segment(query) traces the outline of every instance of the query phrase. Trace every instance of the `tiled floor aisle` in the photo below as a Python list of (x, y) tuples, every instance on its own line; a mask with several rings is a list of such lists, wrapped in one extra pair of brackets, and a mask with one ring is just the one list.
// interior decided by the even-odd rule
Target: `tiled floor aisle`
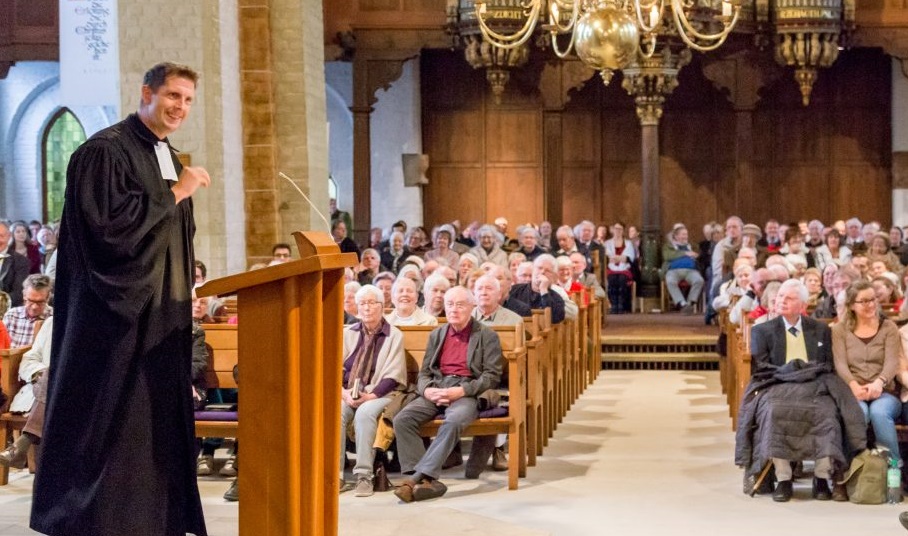
[[(796, 499), (786, 504), (774, 504), (769, 497), (748, 498), (741, 493), (741, 473), (733, 466), (733, 436), (723, 397), (719, 393), (718, 372), (694, 372), (604, 371), (572, 409), (536, 468), (531, 468), (519, 491), (507, 491), (504, 474), (486, 473), (479, 481), (466, 481), (454, 469), (443, 479), (449, 486), (447, 497), (425, 503), (401, 504), (389, 493), (363, 498), (341, 495), (340, 535), (460, 535), (474, 533), (502, 536), (564, 535), (679, 536), (708, 534), (746, 536), (813, 534), (888, 535), (903, 534), (896, 514), (908, 506), (861, 506), (809, 500), (808, 481), (796, 487)], [(19, 536), (33, 533), (26, 528), (32, 478), (24, 473), (15, 474), (11, 485), (0, 489), (0, 536)], [(220, 500), (227, 481), (201, 479), (200, 486), (212, 536), (235, 536), (237, 508)]]

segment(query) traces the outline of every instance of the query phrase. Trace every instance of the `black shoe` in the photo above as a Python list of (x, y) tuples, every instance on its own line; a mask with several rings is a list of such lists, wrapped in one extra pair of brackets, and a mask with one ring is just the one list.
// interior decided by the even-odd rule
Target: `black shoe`
[(816, 500), (827, 501), (832, 499), (832, 494), (825, 478), (820, 478), (814, 477), (813, 482), (812, 495)]
[(239, 500), (238, 485), (238, 478), (233, 481), (231, 485), (225, 493), (223, 497), (226, 501), (235, 502)]
[(903, 512), (899, 514), (899, 520), (902, 526), (906, 529), (908, 529), (908, 512)]
[(792, 480), (784, 480), (777, 483), (775, 490), (772, 497), (775, 502), (785, 502), (789, 501), (792, 497), (793, 491), (792, 484)]

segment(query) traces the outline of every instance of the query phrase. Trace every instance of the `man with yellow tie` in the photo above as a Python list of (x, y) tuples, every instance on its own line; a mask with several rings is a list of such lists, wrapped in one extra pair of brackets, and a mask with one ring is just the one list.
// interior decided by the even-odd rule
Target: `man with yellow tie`
[[(796, 360), (812, 363), (833, 364), (831, 331), (827, 325), (802, 314), (808, 297), (808, 290), (799, 280), (791, 279), (782, 284), (776, 297), (775, 307), (779, 317), (754, 327), (751, 334), (752, 377), (756, 379), (773, 375), (786, 364)], [(779, 502), (789, 501), (792, 495), (792, 471), (789, 459), (771, 457), (778, 483), (772, 498)], [(828, 500), (832, 497), (827, 481), (832, 475), (832, 460), (828, 456), (816, 459), (813, 487), (813, 496), (820, 500)], [(805, 413), (811, 411), (809, 406), (804, 408)], [(804, 419), (810, 420), (805, 414)]]

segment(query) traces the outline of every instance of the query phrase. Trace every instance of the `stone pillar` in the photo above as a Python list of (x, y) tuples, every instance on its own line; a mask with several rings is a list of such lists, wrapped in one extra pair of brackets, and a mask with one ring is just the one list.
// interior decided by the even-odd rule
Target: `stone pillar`
[(179, 0), (162, 0), (153, 4), (121, 0), (118, 5), (120, 38), (121, 110), (123, 116), (137, 110), (144, 71), (160, 61), (174, 61), (186, 64), (199, 71), (201, 76), (195, 102), (188, 120), (170, 139), (174, 147), (189, 155), (192, 164), (205, 167), (213, 178), (211, 187), (197, 192), (194, 201), (197, 230), (195, 242), (196, 257), (207, 264), (210, 278), (245, 269), (242, 198), (242, 169), (238, 163), (242, 148), (238, 132), (241, 121), (235, 96), (238, 79), (236, 68), (237, 46), (237, 23), (236, 0), (217, 2), (187, 2)]
[(269, 261), (272, 245), (279, 242), (293, 243), (291, 232), (298, 230), (327, 230), (326, 225), (293, 185), (278, 176), (280, 171), (291, 177), (322, 213), (327, 212), (327, 133), (321, 3), (308, 0), (244, 0), (239, 8), (239, 47), (244, 157), (243, 161), (245, 198), (247, 258), (250, 263)]

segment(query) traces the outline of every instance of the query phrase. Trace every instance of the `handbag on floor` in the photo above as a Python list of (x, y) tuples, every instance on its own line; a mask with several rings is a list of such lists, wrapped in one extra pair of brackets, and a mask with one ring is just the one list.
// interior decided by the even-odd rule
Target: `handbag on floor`
[(846, 486), (850, 502), (858, 504), (882, 504), (887, 502), (887, 472), (889, 456), (887, 451), (876, 449), (865, 449), (852, 460), (849, 470), (845, 475), (842, 482)]

